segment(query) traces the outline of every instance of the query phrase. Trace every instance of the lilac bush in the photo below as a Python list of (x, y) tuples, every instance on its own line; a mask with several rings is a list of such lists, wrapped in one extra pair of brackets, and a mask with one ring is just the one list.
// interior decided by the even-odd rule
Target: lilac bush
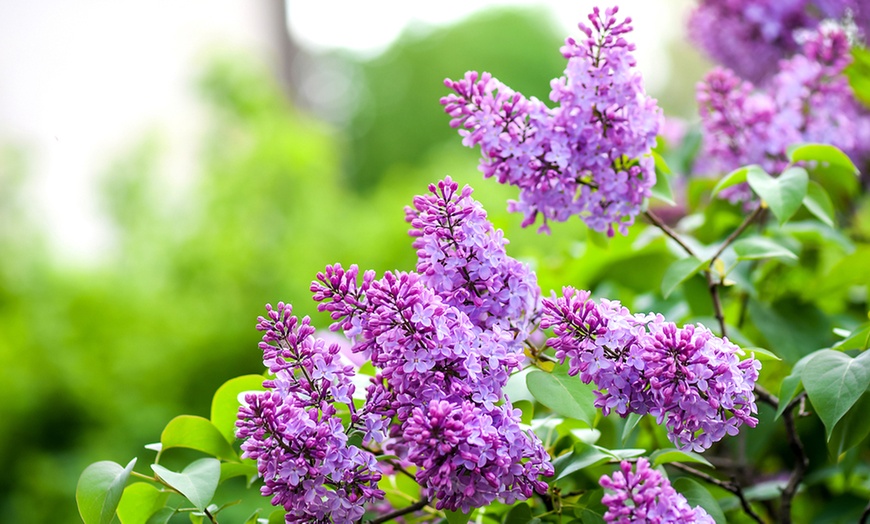
[(773, 76), (780, 61), (789, 57), (801, 49), (800, 39), (805, 32), (816, 30), (824, 19), (854, 24), (859, 37), (866, 38), (870, 29), (870, 7), (860, 0), (701, 0), (689, 17), (689, 36), (697, 44), (715, 61), (734, 71), (744, 79), (757, 83), (764, 83)]
[(461, 81), (445, 80), (445, 84), (456, 92), (442, 98), (441, 102), (467, 147), (479, 146), (482, 154), (480, 169), (484, 175), (520, 188), (519, 200), (509, 202), (509, 209), (525, 214), (524, 227), (533, 224), (540, 214), (543, 221), (540, 231), (548, 231), (547, 220), (564, 221), (577, 215), (593, 230), (613, 235), (615, 230), (626, 233), (656, 181), (653, 160), (649, 155), (661, 126), (662, 114), (655, 101), (646, 94), (632, 54), (635, 47), (624, 38), (632, 30), (630, 17), (618, 22), (615, 7), (602, 12), (596, 7), (589, 16), (590, 26), (579, 25), (587, 38), (579, 42), (569, 37), (561, 50), (568, 63), (563, 76), (552, 81), (550, 99), (559, 105), (552, 109), (536, 98), (528, 98), (512, 90), (487, 73), (467, 72)]
[[(825, 143), (834, 145), (850, 155), (856, 163), (863, 164), (870, 156), (870, 112), (856, 100), (844, 72), (851, 59), (847, 36), (840, 26), (822, 26), (807, 38), (800, 53), (780, 63), (779, 69), (763, 90), (757, 90), (750, 82), (742, 80), (729, 70), (720, 68), (712, 70), (699, 86), (697, 95), (704, 133), (701, 160), (696, 170), (702, 173), (718, 175), (748, 164), (758, 164), (770, 173), (780, 173), (789, 163), (787, 152), (791, 145), (803, 143)], [(752, 195), (746, 184), (726, 189), (721, 195), (734, 201), (748, 200)]]

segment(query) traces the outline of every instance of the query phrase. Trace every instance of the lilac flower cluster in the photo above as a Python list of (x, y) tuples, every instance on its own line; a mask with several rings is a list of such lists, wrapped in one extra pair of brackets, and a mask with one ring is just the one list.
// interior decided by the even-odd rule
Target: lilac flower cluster
[(817, 29), (822, 20), (829, 19), (845, 22), (852, 21), (864, 36), (870, 33), (870, 7), (860, 0), (701, 0), (689, 17), (689, 36), (715, 61), (737, 72), (743, 78), (756, 83), (767, 81), (776, 71), (778, 62), (799, 51), (801, 47), (799, 40), (802, 33)]
[(614, 228), (625, 234), (655, 182), (654, 164), (649, 154), (661, 125), (662, 117), (656, 102), (645, 93), (632, 53), (635, 47), (624, 39), (631, 30), (630, 18), (617, 23), (615, 7), (601, 13), (597, 7), (589, 17), (592, 26), (579, 25), (587, 37), (579, 42), (569, 38), (561, 51), (568, 63), (563, 76), (552, 81), (550, 99), (559, 106), (551, 110), (542, 102), (513, 91), (487, 73), (468, 72), (461, 81), (445, 80), (445, 84), (455, 92), (440, 100), (467, 147), (479, 146), (482, 154), (480, 168), (484, 175), (520, 188), (519, 200), (510, 202), (509, 209), (525, 214), (524, 227), (534, 223), (539, 215), (543, 218), (542, 231), (548, 231), (547, 220), (564, 221), (576, 214), (593, 230), (614, 234)]
[(265, 481), (260, 493), (272, 497), (272, 504), (285, 507), (287, 523), (354, 523), (364, 517), (364, 504), (383, 498), (384, 493), (376, 487), (381, 476), (375, 457), (372, 453), (348, 442), (348, 430), (338, 413), (336, 403), (345, 404), (351, 412), (353, 423), (365, 414), (356, 412), (351, 397), (355, 389), (351, 381), (353, 367), (341, 364), (338, 344), (329, 345), (313, 335), (315, 331), (307, 317), (300, 319), (293, 315), (291, 305), (279, 303), (277, 309), (267, 305), (267, 317), (258, 318), (258, 330), (265, 332), (260, 346), (264, 353), (264, 363), (275, 377), (263, 383), (269, 391), (246, 395), (246, 403), (240, 406), (237, 437), (242, 440), (243, 457), (256, 460), (259, 474)]
[(595, 406), (601, 408), (605, 415), (614, 410), (623, 417), (631, 413), (651, 415), (668, 428), (668, 437), (678, 448), (703, 451), (726, 435), (735, 435), (742, 423), (754, 428), (758, 420), (752, 416), (757, 412), (753, 390), (760, 366), (756, 359), (738, 360), (739, 348), (725, 339), (717, 337), (701, 325), (678, 328), (660, 315), (633, 315), (617, 302), (603, 299), (597, 304), (587, 292), (565, 287), (562, 296), (544, 300), (541, 327), (553, 328), (555, 336), (546, 341), (560, 361), (569, 363), (569, 374), (578, 375), (584, 383), (594, 382), (597, 386)]
[(599, 482), (602, 487), (611, 492), (604, 495), (602, 502), (607, 508), (604, 518), (605, 522), (621, 524), (644, 523), (656, 524), (679, 523), (714, 524), (714, 519), (700, 506), (692, 508), (684, 496), (676, 491), (660, 472), (650, 468), (647, 460), (642, 458), (637, 461), (636, 469), (632, 472), (632, 463), (625, 461), (621, 462), (620, 468), (609, 477), (605, 475), (600, 478)]
[[(850, 61), (849, 44), (843, 29), (835, 26), (823, 26), (804, 43), (803, 52), (781, 62), (779, 70), (764, 90), (756, 91), (751, 83), (741, 80), (733, 72), (723, 69), (714, 69), (699, 86), (698, 94), (704, 137), (701, 171), (711, 174), (726, 173), (742, 165), (759, 164), (770, 173), (779, 173), (787, 164), (787, 148), (795, 144), (818, 142), (834, 145), (846, 152), (859, 165), (870, 158), (870, 113), (856, 101), (843, 70)], [(752, 195), (745, 184), (731, 187), (721, 195), (734, 201), (746, 200)]]
[(359, 418), (364, 443), (374, 441), (417, 468), (416, 477), (421, 486), (437, 499), (437, 509), (466, 510), (500, 500), (510, 503), (548, 489), (539, 477), (554, 472), (540, 440), (530, 431), (520, 429), (520, 414), (501, 394), (511, 372), (520, 369), (524, 336), (532, 316), (537, 314), (539, 293), (533, 272), (505, 254), (503, 236), (488, 223), (480, 204), (471, 199), (469, 187), (458, 192), (458, 185), (448, 178), (429, 187), (430, 195), (415, 198), (415, 207), (406, 210), (419, 256), (418, 273), (388, 272), (376, 280), (373, 272), (365, 272), (360, 282), (358, 267), (328, 266), (311, 285), (319, 310), (329, 312), (334, 321), (331, 330), (341, 330), (355, 341), (352, 350), (367, 357), (378, 371), (366, 393), (366, 408)]

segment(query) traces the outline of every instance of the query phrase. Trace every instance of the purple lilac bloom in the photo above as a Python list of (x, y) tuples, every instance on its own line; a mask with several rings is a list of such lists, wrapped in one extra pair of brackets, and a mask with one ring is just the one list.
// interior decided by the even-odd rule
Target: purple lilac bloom
[(613, 235), (616, 228), (625, 235), (655, 182), (653, 161), (649, 154), (661, 125), (662, 115), (654, 100), (645, 93), (632, 53), (635, 47), (624, 39), (631, 30), (630, 18), (617, 23), (615, 7), (602, 12), (597, 8), (588, 16), (592, 26), (579, 25), (586, 37), (579, 42), (569, 37), (561, 50), (568, 63), (563, 76), (552, 81), (550, 99), (559, 105), (552, 110), (536, 98), (527, 98), (506, 86), (487, 73), (468, 72), (461, 81), (445, 80), (445, 84), (456, 92), (440, 99), (451, 119), (450, 126), (458, 129), (467, 147), (479, 146), (482, 154), (480, 169), (484, 175), (520, 188), (519, 200), (510, 202), (509, 209), (525, 214), (524, 227), (534, 223), (540, 214), (543, 220), (540, 231), (548, 231), (547, 220), (564, 221), (574, 215), (579, 216), (591, 229)]
[(259, 474), (265, 481), (260, 493), (272, 497), (271, 503), (287, 510), (286, 522), (353, 523), (363, 518), (365, 504), (383, 498), (384, 494), (377, 486), (381, 473), (374, 454), (348, 443), (348, 430), (337, 413), (336, 403), (343, 403), (353, 412), (353, 367), (342, 363), (339, 344), (330, 345), (313, 336), (315, 331), (307, 317), (300, 319), (292, 314), (292, 306), (279, 303), (277, 309), (267, 305), (267, 317), (259, 317), (257, 329), (266, 332), (260, 345), (264, 353), (264, 363), (275, 377), (264, 382), (267, 392), (246, 395), (246, 403), (239, 408), (237, 437), (242, 440), (243, 457), (256, 460)]
[(738, 360), (739, 348), (724, 338), (717, 337), (701, 325), (678, 328), (660, 315), (633, 315), (616, 301), (602, 300), (597, 304), (587, 292), (565, 287), (562, 296), (543, 300), (542, 328), (553, 328), (555, 336), (546, 341), (560, 361), (569, 363), (569, 374), (576, 375), (585, 383), (594, 382), (597, 386), (595, 406), (601, 408), (605, 415), (614, 410), (623, 417), (631, 413), (652, 415), (667, 426), (669, 439), (679, 448), (703, 451), (727, 435), (735, 435), (742, 423), (754, 428), (758, 420), (752, 416), (757, 412), (753, 390), (761, 364), (755, 359)]
[(501, 231), (494, 228), (480, 203), (471, 198), (472, 189), (467, 185), (459, 193), (457, 184), (448, 177), (443, 181), (429, 186), (430, 195), (414, 197), (414, 207), (406, 207), (406, 220), (412, 224), (411, 236), (416, 238), (413, 244), (418, 254), (417, 270), (423, 283), (436, 291), (445, 301), (466, 313), (474, 324), (482, 329), (490, 329), (497, 325), (504, 329), (516, 332), (515, 340), (520, 345), (530, 330), (530, 317), (537, 310), (540, 294), (535, 275), (526, 265), (506, 255), (505, 246), (508, 242)]
[(498, 500), (510, 503), (548, 489), (538, 477), (554, 473), (541, 441), (531, 432), (520, 429), (520, 414), (501, 393), (512, 371), (519, 370), (523, 356), (522, 342), (536, 312), (540, 293), (533, 272), (506, 255), (501, 231), (495, 230), (467, 187), (460, 191), (450, 178), (430, 187), (430, 195), (415, 197), (414, 207), (406, 210), (418, 256), (417, 272), (388, 272), (378, 280), (371, 271), (360, 276), (356, 265), (345, 270), (341, 265), (328, 266), (310, 286), (320, 311), (328, 311), (334, 321), (329, 329), (342, 332), (353, 341), (352, 351), (369, 358), (378, 372), (367, 389), (365, 406), (350, 419), (358, 422), (364, 443), (374, 442), (417, 469), (416, 479), (437, 501), (437, 509), (466, 510)]
[[(767, 172), (778, 173), (788, 164), (787, 147), (802, 143), (826, 143), (841, 148), (860, 166), (870, 158), (870, 113), (856, 101), (843, 70), (850, 63), (849, 45), (844, 29), (835, 26), (823, 25), (806, 39), (802, 53), (780, 63), (780, 69), (763, 90), (755, 90), (753, 84), (741, 80), (733, 73), (724, 69), (714, 69), (699, 86), (698, 95), (704, 138), (699, 171), (706, 174), (719, 175), (748, 164), (760, 164)], [(721, 194), (733, 202), (750, 200), (752, 194), (746, 184), (730, 187)]]
[(870, 31), (870, 7), (860, 0), (702, 0), (690, 15), (688, 23), (689, 37), (696, 43), (716, 62), (734, 71), (742, 78), (755, 83), (764, 84), (774, 76), (779, 62), (790, 57), (801, 50), (800, 36), (807, 31), (815, 31), (823, 20), (832, 20), (844, 23), (854, 23), (861, 37), (866, 37)]
[(619, 469), (611, 476), (603, 475), (598, 482), (607, 492), (602, 499), (602, 503), (608, 508), (604, 516), (604, 522), (622, 524), (648, 523), (653, 524), (680, 523), (715, 524), (713, 519), (701, 506), (691, 507), (685, 497), (674, 489), (666, 478), (657, 470), (650, 468), (647, 459), (640, 458), (637, 462), (636, 469), (632, 472), (632, 464), (627, 461), (621, 462)]

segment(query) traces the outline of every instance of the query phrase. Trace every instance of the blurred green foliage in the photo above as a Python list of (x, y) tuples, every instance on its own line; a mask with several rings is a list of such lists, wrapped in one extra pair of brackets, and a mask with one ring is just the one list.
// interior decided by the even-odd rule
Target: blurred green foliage
[[(549, 81), (564, 65), (557, 49), (562, 38), (539, 15), (525, 10), (484, 16), (421, 36), (406, 35), (401, 43), (374, 61), (356, 64), (365, 71), (365, 100), (347, 131), (331, 128), (291, 107), (259, 62), (243, 55), (220, 58), (204, 73), (198, 90), (210, 109), (208, 133), (203, 139), (197, 174), (182, 192), (160, 175), (167, 146), (159, 133), (148, 134), (106, 170), (101, 187), (105, 214), (113, 229), (114, 249), (96, 265), (75, 268), (54, 257), (26, 202), (27, 156), (10, 147), (0, 153), (0, 384), (0, 471), (0, 522), (80, 523), (73, 498), (77, 478), (88, 463), (143, 454), (143, 445), (159, 440), (160, 429), (178, 413), (207, 414), (213, 391), (231, 376), (262, 372), (255, 321), (266, 302), (291, 301), (299, 314), (317, 315), (307, 287), (317, 271), (334, 261), (374, 269), (412, 269), (415, 258), (402, 210), (427, 184), (448, 174), (478, 184), (473, 152), (457, 147), (438, 103), (445, 76), (461, 76), (467, 69), (484, 67), (522, 89), (545, 97)], [(559, 263), (567, 258), (574, 241), (555, 244), (524, 230), (531, 242), (521, 243), (527, 254), (546, 244), (551, 253), (542, 263)], [(479, 192), (499, 225), (517, 224), (503, 212), (510, 190), (489, 186), (493, 191)], [(318, 315), (317, 324), (325, 328), (329, 319)]]

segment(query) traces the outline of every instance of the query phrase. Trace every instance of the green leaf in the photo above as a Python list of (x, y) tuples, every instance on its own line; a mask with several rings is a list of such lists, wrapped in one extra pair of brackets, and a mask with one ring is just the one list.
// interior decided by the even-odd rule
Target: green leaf
[(712, 190), (712, 196), (716, 195), (721, 191), (729, 187), (747, 182), (748, 173), (752, 172), (767, 175), (767, 174), (759, 165), (749, 165), (737, 169), (728, 174), (720, 180)]
[(570, 376), (562, 372), (550, 373), (539, 371), (533, 371), (528, 374), (526, 378), (527, 387), (537, 401), (559, 414), (564, 416), (582, 421), (592, 427), (597, 411), (593, 405), (595, 400), (594, 387), (588, 384), (584, 384), (577, 376)]
[(801, 376), (805, 365), (815, 354), (815, 352), (805, 356), (796, 362), (790, 374), (784, 378), (781, 384), (779, 394), (779, 403), (774, 420), (780, 417), (789, 403), (795, 396), (798, 392), (802, 383)]
[(221, 484), (228, 479), (243, 476), (247, 478), (249, 485), (257, 476), (258, 472), (255, 462), (246, 460), (242, 462), (222, 462), (220, 465), (220, 475), (219, 484)]
[(774, 178), (766, 173), (757, 171), (751, 171), (747, 173), (747, 181), (754, 192), (762, 198), (776, 217), (781, 225), (788, 221), (800, 207), (807, 193), (809, 177), (805, 169), (800, 167), (792, 167), (783, 172), (779, 177)]
[(263, 510), (259, 509), (257, 509), (246, 519), (244, 524), (258, 524), (258, 517), (260, 513)]
[(220, 479), (220, 461), (212, 458), (203, 458), (191, 463), (180, 473), (173, 472), (157, 464), (150, 466), (161, 480), (184, 495), (195, 507), (201, 511), (207, 507), (215, 493)]
[(595, 446), (581, 442), (577, 442), (571, 452), (562, 455), (556, 458), (553, 462), (555, 472), (553, 480), (558, 480), (585, 468), (606, 462), (611, 459), (611, 455), (602, 451)]
[(770, 350), (764, 348), (756, 347), (748, 347), (743, 349), (746, 353), (752, 353), (754, 357), (758, 360), (772, 360), (781, 361), (782, 359)]
[(113, 519), (127, 481), (136, 462), (134, 457), (125, 468), (112, 461), (102, 461), (89, 465), (82, 473), (78, 481), (76, 491), (76, 500), (80, 516), (85, 524), (97, 523), (102, 524), (109, 524)]
[(696, 481), (683, 477), (676, 480), (673, 484), (674, 489), (683, 494), (691, 507), (701, 506), (714, 520), (718, 524), (727, 524), (727, 521), (719, 504), (705, 487)]
[(177, 510), (169, 507), (165, 507), (160, 509), (155, 513), (147, 520), (146, 524), (167, 524), (169, 521), (175, 514)]
[(284, 524), (285, 520), (286, 510), (279, 509), (274, 511), (269, 515), (268, 524)]
[(843, 169), (855, 174), (859, 173), (858, 169), (847, 155), (835, 146), (824, 144), (805, 144), (789, 148), (788, 153), (789, 160), (793, 163), (803, 161), (818, 162)]
[(165, 428), (161, 435), (161, 442), (164, 450), (169, 448), (178, 447), (194, 449), (224, 460), (233, 461), (238, 461), (239, 459), (229, 442), (225, 439), (218, 428), (210, 421), (202, 417), (187, 415), (180, 415), (170, 421)]
[(839, 351), (856, 350), (863, 351), (870, 347), (870, 324), (865, 324), (856, 329), (845, 338), (834, 345), (832, 348)]
[(525, 400), (521, 400), (511, 403), (515, 409), (520, 409), (522, 413), (521, 417), (521, 421), (523, 424), (530, 425), (532, 420), (534, 416), (534, 405), (531, 401)]
[(674, 207), (676, 204), (673, 198), (673, 193), (671, 189), (669, 180), (671, 171), (663, 157), (653, 150), (652, 155), (655, 163), (656, 181), (651, 191), (651, 196)]
[(867, 390), (870, 385), (870, 352), (864, 352), (854, 358), (835, 350), (826, 349), (818, 351), (805, 365), (801, 375), (802, 381), (815, 410), (825, 425), (828, 441), (836, 424), (843, 416)]
[(826, 190), (818, 183), (818, 182), (810, 181), (807, 189), (807, 193), (803, 200), (803, 204), (809, 212), (825, 224), (831, 227), (835, 227), (834, 216), (834, 204)]
[(528, 504), (523, 502), (516, 505), (508, 511), (502, 524), (527, 524), (532, 518), (531, 510)]
[(125, 488), (117, 509), (118, 517), (122, 524), (146, 524), (152, 516), (165, 506), (169, 493), (159, 490), (153, 485), (143, 482), (136, 482)]
[(623, 428), (621, 436), (621, 442), (623, 446), (634, 429), (643, 417), (643, 416), (636, 413), (629, 413), (625, 419)]
[(870, 432), (870, 396), (870, 391), (864, 393), (852, 407), (835, 426), (828, 443), (828, 449), (831, 456), (837, 460), (844, 453), (863, 442)]
[(583, 524), (605, 524), (605, 522), (602, 515), (595, 512), (586, 508), (584, 508), (574, 513), (579, 517), (580, 522)]
[(750, 260), (772, 258), (782, 258), (786, 259), (797, 260), (798, 256), (783, 246), (768, 238), (757, 236), (752, 236), (736, 241), (732, 246), (739, 260)]
[(446, 519), (449, 524), (465, 524), (470, 520), (471, 512), (466, 514), (461, 511), (455, 511), (445, 510)]
[(673, 291), (682, 283), (693, 276), (701, 270), (708, 262), (702, 261), (694, 257), (688, 257), (676, 261), (668, 267), (662, 279), (661, 290), (664, 298), (668, 298)]
[(229, 443), (233, 443), (235, 439), (235, 425), (240, 404), (239, 395), (247, 391), (264, 391), (263, 383), (264, 377), (260, 375), (244, 375), (229, 380), (219, 387), (212, 398), (210, 420)]
[(689, 451), (682, 451), (675, 448), (665, 448), (656, 451), (650, 455), (650, 459), (654, 467), (667, 463), (678, 462), (689, 462), (700, 463), (712, 468), (714, 466), (697, 453)]

